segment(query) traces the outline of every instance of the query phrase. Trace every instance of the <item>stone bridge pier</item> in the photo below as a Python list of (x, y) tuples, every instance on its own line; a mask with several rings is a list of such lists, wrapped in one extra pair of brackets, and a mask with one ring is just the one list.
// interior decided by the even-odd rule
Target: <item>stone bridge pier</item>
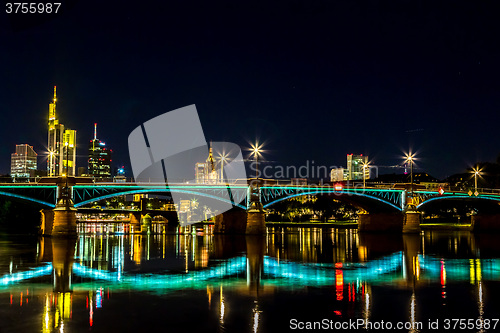
[(246, 211), (236, 208), (234, 208), (215, 217), (215, 224), (214, 233), (236, 233), (252, 235), (261, 235), (266, 233), (265, 216), (265, 211), (261, 202), (260, 191), (259, 186), (251, 184), (249, 188), (249, 194), (247, 198), (250, 204)]
[(471, 230), (477, 232), (495, 231), (496, 232), (500, 231), (500, 214), (499, 213), (495, 214), (484, 214), (472, 215), (471, 220)]
[(421, 220), (421, 213), (414, 211), (408, 211), (406, 212), (382, 213), (362, 213), (358, 215), (358, 231), (363, 232), (387, 232), (418, 233), (422, 230), (420, 226)]
[(42, 210), (41, 212), (42, 218), (41, 231), (42, 235), (49, 236), (72, 237), (76, 237), (77, 233), (76, 218), (76, 209), (74, 206), (72, 199), (72, 188), (75, 184), (74, 177), (61, 177), (57, 179), (58, 195), (56, 207), (52, 210)]

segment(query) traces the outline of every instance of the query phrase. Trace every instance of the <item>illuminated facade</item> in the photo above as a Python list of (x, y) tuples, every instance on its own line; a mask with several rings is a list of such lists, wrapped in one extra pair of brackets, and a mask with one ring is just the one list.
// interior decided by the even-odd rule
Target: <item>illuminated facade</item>
[(342, 181), (345, 179), (344, 176), (345, 172), (343, 171), (346, 169), (342, 168), (336, 168), (331, 170), (330, 175), (331, 181), (334, 182)]
[(56, 112), (56, 104), (57, 100), (56, 93), (56, 86), (54, 86), (54, 91), (53, 102), (49, 104), (48, 137), (48, 155), (47, 166), (48, 176), (53, 177), (62, 175), (68, 173), (69, 176), (75, 176), (76, 168), (76, 130), (64, 129), (64, 125), (59, 123)]
[[(357, 155), (351, 154), (347, 154), (347, 180), (363, 180), (363, 164), (368, 164), (368, 156), (364, 156), (363, 154)], [(370, 175), (369, 167), (364, 168), (365, 175), (365, 179), (369, 179)]]
[(37, 153), (33, 149), (33, 147), (26, 144), (22, 144), (20, 145), (16, 145), (16, 152), (11, 155), (11, 177), (16, 178), (26, 178), (33, 177), (34, 173), (37, 169)]
[(88, 166), (88, 174), (93, 177), (100, 181), (111, 180), (111, 150), (107, 149), (104, 142), (100, 141), (97, 137), (96, 129), (98, 124), (94, 124), (94, 138), (90, 141), (89, 145)]
[(68, 174), (70, 176), (75, 176), (76, 174), (76, 130), (65, 129), (63, 136), (63, 145), (61, 151), (61, 156), (62, 162), (60, 165), (60, 175), (64, 175)]
[(196, 183), (203, 184), (214, 184), (219, 182), (219, 175), (216, 170), (213, 155), (213, 150), (210, 146), (209, 155), (205, 162), (200, 162), (195, 164), (195, 175)]
[(48, 176), (55, 176), (59, 175), (59, 172), (61, 163), (60, 157), (62, 150), (63, 139), (64, 125), (60, 124), (56, 116), (56, 86), (54, 86), (54, 91), (53, 102), (49, 104), (48, 139), (48, 148), (49, 154), (48, 158), (47, 165)]
[(205, 175), (206, 163), (202, 162), (198, 163), (196, 163), (195, 168), (195, 175), (196, 183), (205, 183)]

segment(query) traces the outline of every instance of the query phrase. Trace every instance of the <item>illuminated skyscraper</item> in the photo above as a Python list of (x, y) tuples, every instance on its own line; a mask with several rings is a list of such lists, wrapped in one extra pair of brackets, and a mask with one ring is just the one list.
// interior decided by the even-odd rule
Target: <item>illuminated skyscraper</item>
[(97, 123), (94, 126), (94, 138), (90, 142), (89, 146), (88, 169), (88, 174), (100, 181), (111, 181), (111, 151), (105, 147), (105, 143), (97, 139)]
[(210, 146), (209, 155), (206, 161), (206, 169), (205, 174), (207, 181), (205, 182), (212, 184), (214, 184), (218, 182), (218, 173), (216, 172), (215, 163), (213, 157), (213, 148), (211, 147)]
[(37, 155), (32, 146), (25, 144), (16, 145), (16, 152), (11, 155), (11, 177), (16, 178), (26, 178), (33, 177), (34, 173), (37, 169)]
[(198, 162), (200, 163), (196, 163), (195, 168), (195, 173), (196, 183), (201, 183), (199, 184), (205, 183), (205, 175), (206, 163), (202, 162)]
[(49, 154), (47, 164), (48, 176), (54, 177), (68, 173), (69, 176), (75, 176), (76, 172), (76, 130), (64, 129), (64, 125), (59, 123), (56, 112), (56, 104), (57, 100), (56, 93), (56, 86), (54, 86), (54, 91), (53, 102), (49, 104), (48, 137), (48, 150)]
[(48, 139), (48, 150), (49, 154), (47, 163), (48, 163), (47, 167), (48, 175), (52, 177), (60, 175), (61, 157), (63, 139), (64, 125), (60, 124), (56, 116), (56, 104), (57, 100), (56, 95), (56, 86), (54, 86), (54, 91), (53, 102), (49, 104)]
[[(357, 155), (351, 154), (347, 154), (347, 180), (363, 180), (363, 164), (368, 163), (368, 156), (363, 156), (363, 154)], [(365, 179), (369, 179), (370, 172), (369, 168), (365, 168)]]
[(63, 136), (63, 145), (61, 151), (61, 158), (63, 162), (60, 165), (60, 170), (59, 174), (62, 175), (68, 174), (70, 176), (76, 176), (76, 130), (65, 129)]
[(216, 170), (213, 155), (213, 150), (210, 146), (209, 155), (205, 162), (199, 162), (195, 164), (195, 175), (196, 183), (205, 184), (213, 184), (218, 183), (219, 179), (219, 175)]

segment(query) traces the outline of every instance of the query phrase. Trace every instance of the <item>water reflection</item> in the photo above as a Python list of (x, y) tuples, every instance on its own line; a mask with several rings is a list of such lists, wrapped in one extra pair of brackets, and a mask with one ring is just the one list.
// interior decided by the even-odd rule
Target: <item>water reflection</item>
[[(449, 233), (427, 232), (422, 235), (389, 235), (359, 234), (354, 230), (341, 230), (321, 228), (269, 228), (267, 237), (214, 235), (207, 229), (171, 233), (122, 235), (82, 234), (77, 240), (41, 238), (37, 243), (28, 244), (18, 239), (3, 246), (0, 258), (0, 311), (1, 317), (15, 316), (22, 319), (26, 312), (20, 308), (31, 307), (30, 312), (39, 313), (41, 327), (23, 322), (22, 331), (70, 331), (88, 327), (107, 327), (106, 318), (121, 317), (124, 329), (129, 318), (121, 316), (122, 311), (140, 312), (150, 322), (161, 320), (152, 314), (160, 304), (168, 310), (166, 316), (174, 322), (185, 320), (184, 324), (202, 331), (229, 331), (270, 332), (277, 318), (286, 322), (294, 315), (313, 319), (329, 318), (337, 322), (349, 318), (400, 320), (413, 324), (435, 317), (440, 313), (465, 315), (477, 319), (490, 318), (499, 307), (492, 295), (497, 292), (500, 268), (500, 246), (491, 235), (476, 235), (460, 232)], [(206, 321), (195, 322), (181, 314), (192, 308)], [(0, 321), (0, 329), (19, 330), (20, 322)], [(419, 331), (416, 324), (406, 331)], [(449, 299), (461, 301), (460, 307)]]

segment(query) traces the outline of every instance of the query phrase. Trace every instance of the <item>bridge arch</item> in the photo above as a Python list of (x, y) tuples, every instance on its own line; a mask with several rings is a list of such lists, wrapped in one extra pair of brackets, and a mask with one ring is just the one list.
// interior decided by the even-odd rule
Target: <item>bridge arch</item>
[(156, 188), (154, 189), (146, 189), (135, 189), (127, 191), (118, 192), (102, 195), (86, 200), (79, 202), (73, 206), (77, 208), (87, 204), (110, 198), (119, 196), (146, 193), (152, 193), (160, 194), (173, 193), (171, 192), (178, 193), (190, 194), (192, 195), (201, 196), (231, 204), (240, 208), (246, 209), (246, 206), (236, 202), (231, 202), (231, 201), (221, 197), (207, 193), (188, 190), (182, 189), (166, 189), (164, 190)]
[(355, 207), (369, 212), (371, 211), (402, 212), (402, 207), (400, 207), (395, 204), (372, 195), (364, 193), (360, 190), (356, 191), (345, 191), (319, 189), (315, 190), (308, 190), (303, 192), (288, 194), (286, 195), (267, 202), (263, 206), (265, 209), (277, 203), (291, 198), (309, 195), (335, 195), (338, 200), (349, 204)]
[(28, 201), (40, 204), (48, 207), (53, 208), (55, 207), (55, 204), (34, 198), (26, 196), (8, 192), (0, 191), (0, 196), (10, 197), (14, 198)]
[(417, 205), (417, 209), (420, 211), (424, 210), (430, 204), (434, 204), (439, 201), (444, 202), (453, 202), (451, 201), (462, 203), (470, 203), (477, 207), (488, 208), (492, 209), (496, 208), (500, 211), (500, 197), (487, 197), (481, 196), (477, 197), (473, 196), (463, 195), (461, 196), (440, 196), (429, 198)]

